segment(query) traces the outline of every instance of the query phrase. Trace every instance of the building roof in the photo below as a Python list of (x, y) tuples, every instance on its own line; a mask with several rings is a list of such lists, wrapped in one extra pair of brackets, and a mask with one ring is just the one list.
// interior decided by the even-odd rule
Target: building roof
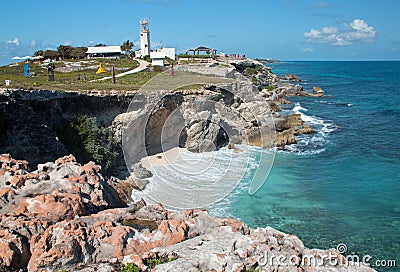
[(122, 53), (120, 46), (100, 46), (98, 47), (88, 47), (87, 54), (96, 54), (113, 53)]

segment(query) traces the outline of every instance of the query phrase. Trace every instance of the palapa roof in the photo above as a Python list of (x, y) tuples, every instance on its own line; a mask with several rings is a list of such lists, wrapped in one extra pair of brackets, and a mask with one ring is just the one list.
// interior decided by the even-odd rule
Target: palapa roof
[(196, 48), (193, 50), (199, 51), (203, 51), (214, 50), (216, 49), (206, 47), (204, 46), (200, 46)]

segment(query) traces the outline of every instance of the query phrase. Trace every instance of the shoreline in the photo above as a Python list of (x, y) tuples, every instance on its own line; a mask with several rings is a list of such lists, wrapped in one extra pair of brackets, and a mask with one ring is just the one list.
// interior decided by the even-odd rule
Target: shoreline
[[(294, 259), (293, 268), (307, 270), (328, 268), (332, 271), (376, 271), (361, 263), (351, 263), (335, 249), (321, 250), (307, 248), (297, 236), (284, 233), (269, 227), (253, 229), (237, 219), (212, 217), (204, 209), (175, 212), (168, 211), (161, 205), (147, 205), (142, 200), (127, 207), (118, 203), (117, 184), (112, 184), (101, 175), (100, 167), (91, 162), (81, 166), (72, 155), (60, 158), (55, 161), (40, 165), (37, 171), (27, 172), (28, 162), (14, 159), (9, 155), (2, 154), (0, 158), (1, 167), (0, 182), (10, 181), (11, 186), (0, 188), (0, 233), (2, 237), (0, 244), (3, 250), (0, 254), (1, 268), (12, 269), (29, 269), (29, 271), (53, 271), (60, 267), (67, 270), (94, 272), (100, 270), (110, 272), (131, 263), (144, 271), (148, 271), (148, 263), (157, 261), (157, 271), (205, 271), (210, 268), (219, 271), (242, 271), (256, 268), (269, 270), (278, 268), (275, 264), (261, 261), (265, 254), (272, 254)], [(302, 256), (313, 258), (328, 256), (327, 263), (315, 264), (302, 263)], [(73, 186), (65, 186), (71, 182)]]
[[(289, 255), (331, 253), (338, 258), (345, 258), (334, 250), (309, 251), (297, 237), (279, 232), (270, 228), (252, 229), (239, 220), (228, 218), (213, 218), (204, 210), (187, 210), (180, 212), (167, 211), (162, 205), (147, 205), (142, 201), (132, 202), (127, 206), (130, 196), (126, 194), (132, 189), (131, 181), (101, 175), (101, 167), (92, 162), (82, 165), (72, 155), (63, 157), (55, 153), (51, 159), (42, 157), (37, 170), (31, 172), (26, 161), (15, 160), (9, 155), (1, 155), (2, 168), (0, 172), (0, 219), (2, 223), (0, 230), (10, 240), (16, 241), (18, 251), (4, 243), (9, 255), (0, 255), (0, 259), (8, 267), (19, 268), (28, 266), (31, 272), (62, 265), (74, 269), (81, 265), (92, 266), (94, 271), (99, 268), (98, 255), (110, 268), (115, 264), (131, 262), (143, 269), (147, 269), (145, 263), (149, 258), (162, 259), (166, 251), (173, 252), (174, 259), (156, 267), (161, 271), (172, 269), (183, 271), (197, 267), (193, 260), (208, 260), (208, 247), (221, 248), (210, 255), (220, 260), (219, 254), (226, 254), (226, 264), (233, 268), (249, 269), (259, 265), (257, 256), (266, 251), (272, 253), (271, 248), (263, 248), (265, 240), (283, 239), (283, 245), (276, 245), (282, 254)], [(5, 124), (9, 124), (16, 117), (24, 126), (25, 135), (30, 147), (41, 146), (46, 142), (45, 151), (59, 150), (64, 142), (58, 140), (54, 143), (57, 133), (50, 134), (51, 128), (64, 119), (55, 119), (39, 128), (47, 130), (39, 133), (38, 128), (30, 125), (49, 119), (48, 112), (59, 112), (63, 118), (90, 113), (111, 129), (115, 142), (122, 142), (122, 130), (126, 113), (123, 109), (129, 100), (122, 99), (110, 100), (108, 95), (96, 97), (84, 94), (64, 95), (51, 91), (7, 91), (1, 93), (3, 99), (0, 105), (5, 113)], [(249, 142), (244, 142), (240, 135), (228, 138), (231, 144), (262, 144), (256, 133), (257, 129), (251, 115), (246, 114), (246, 108), (251, 107), (252, 103), (244, 102), (241, 108), (229, 103), (226, 91), (236, 94), (241, 91), (229, 85), (214, 84), (202, 90), (169, 93), (163, 107), (156, 108), (149, 116), (156, 116), (147, 123), (153, 129), (148, 135), (158, 135), (160, 117), (169, 116), (182, 103), (187, 123), (196, 126), (187, 128), (187, 148), (175, 148), (161, 154), (157, 154), (139, 159), (142, 167), (147, 170), (174, 162), (182, 154), (192, 150), (202, 153), (218, 146), (222, 140), (226, 140), (218, 127), (203, 121), (212, 116), (205, 111), (200, 115), (192, 114), (190, 101), (225, 101), (221, 105), (228, 114), (216, 116), (224, 121), (246, 128), (252, 137)], [(254, 80), (248, 85), (258, 98), (268, 103), (272, 110), (258, 107), (262, 115), (277, 116), (276, 134), (282, 146), (293, 143), (296, 133), (312, 133), (298, 115), (281, 116), (278, 101), (286, 103), (284, 98), (291, 95), (305, 95), (305, 91), (298, 86), (283, 82), (264, 66), (260, 67), (257, 62), (248, 59), (235, 63), (236, 76), (246, 75)], [(187, 253), (187, 245), (207, 237), (212, 240), (193, 255)], [(226, 240), (239, 245), (248, 251), (230, 255)], [(225, 264), (219, 261), (205, 264), (199, 271), (214, 269), (220, 272)], [(139, 230), (125, 224), (126, 219), (136, 226), (142, 224), (155, 228)], [(71, 248), (80, 254), (82, 261), (72, 264)], [(239, 111), (240, 120), (225, 118), (234, 109)], [(87, 251), (84, 242), (91, 240), (95, 246), (93, 251)], [(129, 119), (138, 123), (143, 122), (134, 111)], [(250, 243), (259, 244), (261, 252), (254, 252)], [(337, 265), (333, 271), (342, 271), (343, 266)], [(17, 108), (23, 108), (28, 112), (19, 113)], [(201, 71), (214, 71), (209, 69), (202, 66)], [(148, 94), (147, 98), (151, 100), (154, 94)], [(262, 88), (267, 84), (275, 88)], [(60, 238), (68, 242), (59, 244)], [(98, 233), (108, 233), (104, 237)], [(85, 233), (77, 232), (83, 228)], [(49, 260), (49, 256), (58, 256)], [(9, 230), (17, 231), (14, 235)], [(224, 238), (221, 244), (221, 234)], [(293, 252), (293, 242), (296, 246)]]
[(141, 162), (143, 167), (150, 171), (154, 167), (159, 166), (163, 166), (168, 164), (172, 164), (180, 155), (180, 154), (184, 152), (188, 152), (187, 148), (183, 148), (175, 147), (167, 151), (163, 152), (162, 152), (142, 158), (140, 162)]

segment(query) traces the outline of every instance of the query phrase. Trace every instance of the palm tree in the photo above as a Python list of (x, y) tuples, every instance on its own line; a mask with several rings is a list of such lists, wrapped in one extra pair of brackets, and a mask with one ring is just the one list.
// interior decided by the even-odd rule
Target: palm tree
[(129, 41), (131, 40), (127, 40), (123, 42), (121, 46), (121, 50), (123, 51), (130, 52), (134, 46), (133, 42)]

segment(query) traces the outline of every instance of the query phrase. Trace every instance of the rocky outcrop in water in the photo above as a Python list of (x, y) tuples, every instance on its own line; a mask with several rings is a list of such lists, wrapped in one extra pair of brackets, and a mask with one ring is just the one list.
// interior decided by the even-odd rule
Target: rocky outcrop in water
[(300, 82), (301, 80), (297, 75), (293, 74), (285, 74), (284, 79), (290, 81)]
[[(73, 156), (68, 156), (40, 165), (38, 170), (29, 173), (27, 161), (13, 159), (10, 155), (4, 154), (0, 156), (0, 198), (1, 202), (0, 217), (0, 270), (25, 269), (32, 271), (115, 271), (121, 265), (132, 263), (143, 271), (246, 271), (257, 268), (261, 271), (271, 271), (278, 268), (277, 263), (269, 263), (265, 258), (269, 256), (281, 256), (292, 259), (293, 264), (281, 271), (353, 271), (375, 271), (363, 265), (355, 266), (346, 262), (345, 258), (335, 250), (309, 250), (296, 236), (286, 234), (270, 228), (253, 229), (237, 219), (211, 217), (205, 210), (190, 210), (178, 212), (171, 212), (158, 205), (147, 205), (142, 201), (122, 207), (121, 197), (117, 194), (119, 184), (104, 180), (101, 174), (99, 166), (93, 163), (82, 165), (76, 162)], [(317, 259), (327, 255), (320, 265), (315, 266), (302, 262), (303, 256), (311, 256)], [(332, 265), (331, 260), (341, 260), (342, 264)]]

